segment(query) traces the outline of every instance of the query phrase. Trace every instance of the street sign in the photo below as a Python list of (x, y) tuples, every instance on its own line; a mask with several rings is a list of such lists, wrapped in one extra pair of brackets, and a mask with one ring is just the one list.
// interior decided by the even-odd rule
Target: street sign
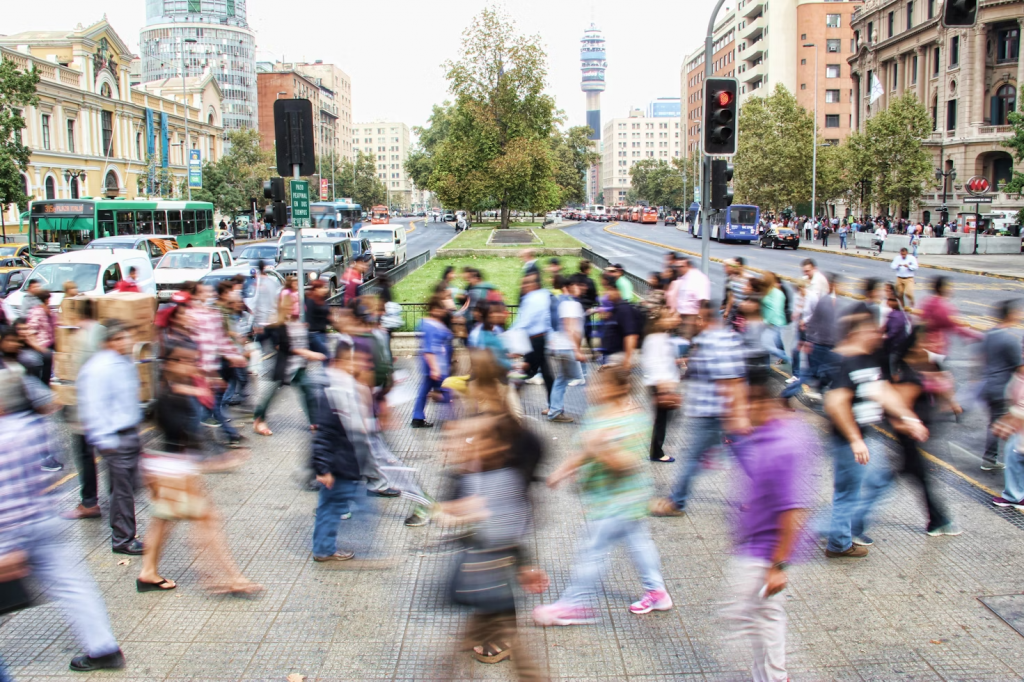
[(310, 204), (309, 182), (305, 180), (291, 180), (290, 188), (291, 192), (292, 222), (295, 227), (308, 227), (310, 215), (309, 202)]
[(189, 152), (188, 177), (188, 187), (194, 189), (202, 189), (202, 183), (201, 151), (196, 149), (191, 149)]
[(966, 203), (960, 206), (960, 213), (986, 215), (991, 213), (992, 209), (992, 205), (989, 203)]
[(993, 198), (990, 196), (968, 196), (963, 198), (963, 202), (966, 204), (989, 204), (993, 202)]
[(991, 188), (991, 186), (987, 178), (980, 176), (974, 176), (964, 185), (969, 193), (976, 196), (983, 195), (989, 192)]
[(321, 178), (320, 183), (320, 201), (326, 201), (329, 193), (329, 184), (327, 178)]

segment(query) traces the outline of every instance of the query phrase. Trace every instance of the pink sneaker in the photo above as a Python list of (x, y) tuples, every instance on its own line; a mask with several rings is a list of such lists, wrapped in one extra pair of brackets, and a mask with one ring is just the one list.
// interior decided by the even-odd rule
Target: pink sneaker
[(539, 626), (560, 626), (592, 623), (594, 619), (592, 611), (586, 608), (566, 605), (559, 602), (538, 606), (533, 611), (533, 619)]
[(672, 609), (673, 605), (671, 598), (665, 590), (654, 590), (646, 593), (644, 597), (639, 601), (631, 604), (630, 611), (635, 614), (645, 614), (655, 610), (662, 611), (666, 611)]

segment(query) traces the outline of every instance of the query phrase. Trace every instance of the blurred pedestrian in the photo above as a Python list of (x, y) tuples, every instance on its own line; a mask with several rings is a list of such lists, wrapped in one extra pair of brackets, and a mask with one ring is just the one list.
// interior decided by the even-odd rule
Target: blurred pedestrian
[(26, 326), (28, 346), (40, 356), (40, 363), (37, 376), (44, 384), (49, 385), (52, 376), (54, 347), (56, 332), (56, 321), (55, 316), (49, 305), (51, 294), (47, 289), (41, 289), (38, 294), (40, 305), (33, 307), (29, 312), (26, 318)]
[(895, 271), (896, 277), (895, 290), (901, 304), (908, 308), (912, 308), (915, 302), (914, 293), (914, 279), (918, 267), (918, 263), (915, 255), (909, 255), (908, 250), (904, 246), (890, 264), (891, 269)]
[[(547, 336), (552, 329), (551, 316), (551, 295), (548, 290), (541, 288), (539, 274), (528, 274), (523, 277), (521, 288), (522, 296), (516, 320), (512, 328), (522, 330), (529, 338), (532, 350), (523, 357), (526, 366), (525, 379), (529, 380), (539, 373), (542, 377), (546, 390), (546, 399), (550, 401), (554, 378), (546, 358), (547, 344)], [(548, 414), (547, 406), (542, 414)]]
[(989, 412), (989, 427), (986, 434), (986, 440), (981, 470), (1004, 469), (1004, 464), (999, 461), (999, 452), (1002, 445), (994, 427), (1008, 411), (1009, 403), (1006, 390), (1017, 369), (1022, 363), (1021, 343), (1016, 335), (1010, 330), (1018, 325), (1022, 318), (1019, 302), (1014, 300), (1005, 300), (998, 305), (998, 323), (986, 332), (979, 349), (981, 368), (983, 374), (981, 395)]
[(122, 278), (115, 287), (115, 291), (123, 293), (139, 293), (141, 290), (137, 282), (138, 272), (137, 268), (134, 266), (130, 266), (126, 277)]
[(677, 346), (670, 336), (671, 332), (678, 328), (679, 316), (670, 308), (664, 308), (659, 316), (650, 322), (650, 330), (646, 336), (641, 354), (641, 361), (644, 373), (644, 382), (651, 394), (655, 415), (649, 454), (650, 461), (669, 463), (674, 462), (675, 458), (665, 454), (663, 447), (669, 422), (673, 413), (681, 404), (681, 397), (679, 393), (679, 371)]
[(420, 326), (421, 333), (420, 362), (422, 377), (412, 416), (411, 428), (432, 428), (434, 423), (426, 421), (425, 410), (429, 395), (446, 396), (440, 384), (448, 377), (450, 371), (452, 331), (441, 321), (447, 314), (440, 295), (436, 294), (427, 303), (427, 316), (422, 319)]
[(583, 334), (583, 308), (576, 298), (580, 292), (579, 285), (574, 281), (559, 274), (554, 277), (554, 289), (559, 292), (554, 298), (552, 304), (552, 325), (553, 329), (548, 338), (549, 359), (554, 367), (554, 380), (551, 392), (547, 417), (549, 421), (560, 423), (571, 423), (575, 420), (564, 412), (565, 391), (571, 382), (582, 378), (581, 362), (586, 359), (581, 350), (581, 341)]
[(602, 355), (606, 357), (621, 353), (626, 367), (631, 368), (634, 362), (634, 355), (640, 346), (641, 325), (643, 321), (635, 308), (625, 300), (616, 284), (617, 280), (613, 274), (605, 273), (602, 277), (602, 287), (608, 306), (604, 311), (604, 317), (600, 330)]

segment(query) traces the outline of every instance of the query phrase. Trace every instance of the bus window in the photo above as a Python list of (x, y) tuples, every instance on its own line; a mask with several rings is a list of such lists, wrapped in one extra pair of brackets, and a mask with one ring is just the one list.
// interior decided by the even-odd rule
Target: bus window
[(136, 212), (137, 234), (148, 234), (153, 232), (153, 220), (152, 211), (146, 211), (140, 210)]
[(100, 210), (97, 212), (99, 221), (98, 230), (98, 236), (102, 237), (115, 236), (115, 226), (114, 222), (113, 211), (109, 210)]
[(167, 222), (166, 211), (161, 210), (153, 211), (153, 218), (152, 233), (160, 235), (164, 235), (168, 234), (167, 227)]
[(195, 211), (189, 210), (183, 211), (183, 234), (195, 234), (196, 230)]
[(134, 235), (135, 233), (134, 213), (131, 211), (116, 211), (117, 236)]
[(182, 230), (181, 211), (168, 211), (168, 234), (173, 235), (179, 235), (183, 234)]
[(209, 210), (205, 210), (203, 211), (197, 211), (197, 217), (201, 217), (199, 224), (199, 231), (214, 228), (213, 212)]

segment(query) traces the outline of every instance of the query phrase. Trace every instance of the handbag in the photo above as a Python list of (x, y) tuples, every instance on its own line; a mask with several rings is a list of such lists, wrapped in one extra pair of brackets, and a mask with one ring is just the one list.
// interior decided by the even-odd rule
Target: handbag
[(512, 585), (516, 578), (517, 550), (513, 547), (486, 549), (468, 547), (461, 552), (450, 585), (450, 593), (453, 602), (494, 613), (514, 610), (514, 596)]
[(151, 496), (153, 517), (169, 520), (180, 520), (205, 518), (209, 511), (209, 504), (199, 468), (190, 456), (159, 452), (144, 452), (141, 459), (141, 468), (144, 480)]
[(12, 562), (10, 567), (4, 568), (7, 574), (16, 576), (0, 583), (0, 616), (32, 606), (33, 600), (27, 586), (26, 579), (29, 573), (29, 569), (26, 561), (23, 557)]

